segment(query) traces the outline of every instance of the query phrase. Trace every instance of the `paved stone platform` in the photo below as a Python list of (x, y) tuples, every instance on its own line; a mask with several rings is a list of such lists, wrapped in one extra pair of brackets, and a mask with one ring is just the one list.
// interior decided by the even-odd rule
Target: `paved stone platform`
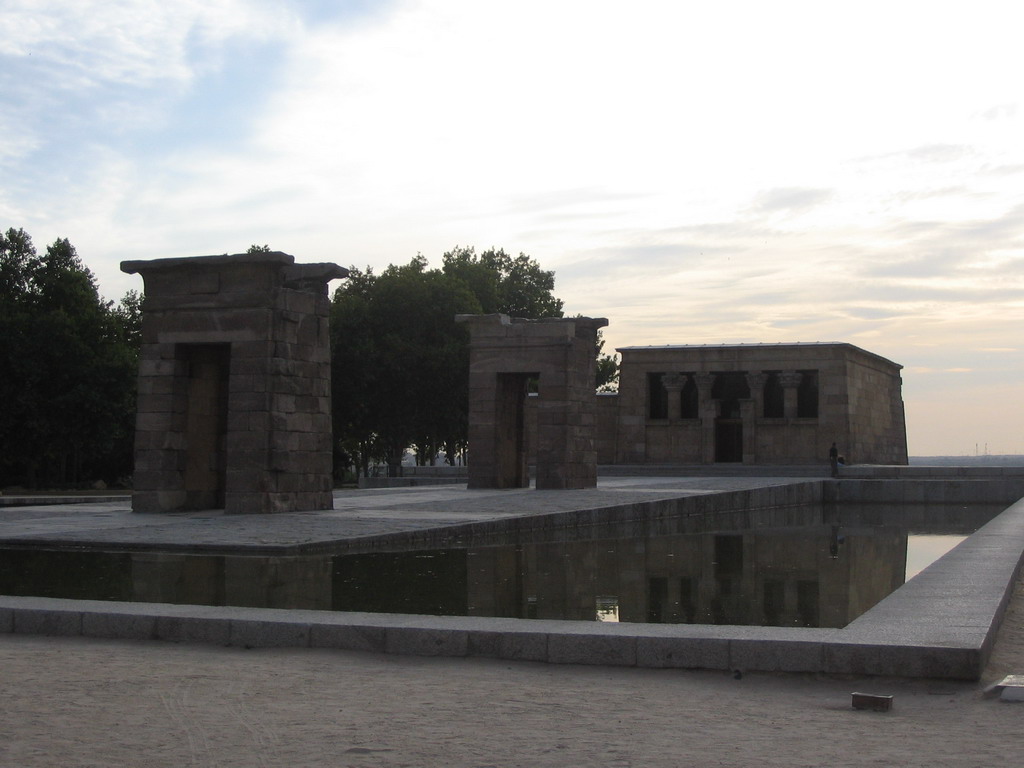
[[(1014, 503), (966, 541), (842, 630), (672, 624), (624, 624), (473, 617), (453, 617), (66, 600), (31, 597), (0, 597), (0, 631), (263, 646), (330, 647), (423, 655), (469, 655), (563, 663), (814, 672), (978, 679), (987, 659), (1024, 552), (1024, 500)], [(823, 499), (830, 480), (762, 477), (607, 478), (594, 489), (574, 491), (469, 491), (462, 486), (336, 492), (333, 510), (309, 513), (228, 516), (215, 512), (144, 515), (130, 513), (126, 501), (0, 509), (0, 546), (100, 548), (276, 553), (353, 551), (405, 537), (478, 536), (511, 526), (556, 535), (558, 526), (617, 526), (648, 518), (674, 533), (709, 520), (774, 525), (793, 507)]]
[(220, 511), (144, 514), (131, 513), (129, 498), (70, 504), (0, 508), (0, 546), (69, 544), (98, 548), (114, 546), (132, 548), (218, 550), (288, 553), (332, 550), (350, 551), (353, 540), (385, 537), (442, 527), (646, 504), (653, 502), (793, 484), (794, 478), (750, 477), (671, 478), (609, 478), (597, 488), (571, 491), (539, 491), (530, 489), (468, 490), (465, 485), (335, 491), (333, 510), (277, 514), (227, 515)]
[(119, 503), (124, 501), (130, 496), (130, 492), (124, 491), (108, 494), (50, 494), (39, 493), (28, 495), (0, 493), (0, 507), (47, 506), (60, 506), (84, 503)]

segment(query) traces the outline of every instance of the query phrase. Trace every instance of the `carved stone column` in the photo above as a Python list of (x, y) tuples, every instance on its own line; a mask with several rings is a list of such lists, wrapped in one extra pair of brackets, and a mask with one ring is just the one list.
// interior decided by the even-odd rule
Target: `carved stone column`
[(740, 400), (740, 407), (741, 417), (743, 422), (742, 459), (743, 464), (751, 464), (756, 463), (756, 456), (757, 434), (756, 429), (757, 405), (754, 398)]
[(701, 453), (703, 463), (713, 464), (715, 460), (715, 431), (719, 405), (718, 401), (712, 399), (711, 395), (715, 376), (710, 373), (696, 373), (694, 378), (698, 391), (698, 411), (701, 421)]
[(747, 400), (741, 401), (741, 413), (743, 421), (743, 464), (749, 464), (757, 463), (757, 419), (764, 414), (764, 388), (767, 378), (767, 374), (760, 372), (747, 372), (746, 379), (751, 397)]
[(667, 413), (670, 423), (678, 421), (681, 417), (681, 392), (686, 383), (687, 377), (685, 374), (675, 373), (666, 373), (662, 378), (662, 384), (667, 392)]
[(760, 372), (747, 372), (746, 378), (751, 398), (754, 403), (754, 417), (763, 415), (764, 409), (764, 388), (767, 378), (767, 374)]
[(798, 411), (798, 389), (802, 379), (802, 374), (797, 371), (783, 371), (778, 374), (778, 378), (780, 385), (783, 389), (784, 401), (784, 416), (788, 419), (796, 418)]

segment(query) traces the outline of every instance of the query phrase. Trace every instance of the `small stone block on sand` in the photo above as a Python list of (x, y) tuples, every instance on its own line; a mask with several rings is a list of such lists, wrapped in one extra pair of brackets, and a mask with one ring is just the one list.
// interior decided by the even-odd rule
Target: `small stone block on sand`
[(1008, 701), (1024, 701), (1024, 675), (1008, 675), (999, 681), (988, 686), (984, 690), (985, 696), (990, 697), (999, 696), (1001, 700)]
[(891, 710), (893, 699), (893, 695), (880, 695), (854, 692), (852, 695), (852, 705), (854, 709), (862, 710), (867, 709), (881, 712), (885, 712)]
[(1000, 690), (1000, 700), (1007, 701), (1019, 702), (1024, 701), (1024, 675), (1008, 675), (995, 686)]

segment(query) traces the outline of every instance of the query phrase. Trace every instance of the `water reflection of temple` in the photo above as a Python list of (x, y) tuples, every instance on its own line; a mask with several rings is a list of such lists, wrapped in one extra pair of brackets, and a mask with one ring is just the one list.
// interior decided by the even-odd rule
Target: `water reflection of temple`
[(594, 620), (601, 605), (607, 614), (614, 600), (619, 621), (636, 622), (840, 627), (850, 622), (904, 582), (907, 534), (895, 528), (849, 530), (822, 526), (808, 529), (669, 536), (626, 540), (605, 540), (531, 544), (474, 549), (467, 553), (468, 614), (478, 615)]
[(904, 582), (907, 536), (904, 527), (842, 527), (820, 524), (810, 526), (689, 534), (492, 544), (484, 546), (343, 555), (263, 556), (177, 553), (8, 550), (0, 560), (0, 588), (5, 593), (93, 599), (424, 614), (638, 622), (838, 627), (848, 623)]

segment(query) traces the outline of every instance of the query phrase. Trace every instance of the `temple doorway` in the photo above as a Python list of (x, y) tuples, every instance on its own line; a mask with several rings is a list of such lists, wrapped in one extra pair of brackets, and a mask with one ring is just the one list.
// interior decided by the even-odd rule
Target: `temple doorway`
[(185, 368), (185, 468), (183, 481), (186, 495), (185, 509), (223, 509), (225, 505), (226, 473), (226, 445), (230, 346), (225, 344), (180, 345), (179, 354)]
[(516, 488), (529, 486), (528, 464), (526, 446), (525, 406), (530, 378), (534, 378), (539, 374), (521, 373), (498, 373), (497, 377), (496, 418), (496, 442), (495, 451), (497, 488)]
[(743, 424), (741, 419), (727, 418), (718, 418), (715, 425), (715, 461), (719, 463), (741, 463), (743, 459)]
[(720, 402), (719, 415), (715, 421), (715, 462), (720, 463), (741, 463), (743, 459), (743, 424), (739, 399), (729, 398)]

